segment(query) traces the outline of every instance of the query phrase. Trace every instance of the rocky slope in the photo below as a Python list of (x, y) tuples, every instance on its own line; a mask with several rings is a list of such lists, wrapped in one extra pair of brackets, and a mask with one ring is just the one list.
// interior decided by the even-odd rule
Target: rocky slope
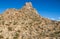
[(60, 22), (58, 21), (48, 20), (50, 19), (44, 18), (38, 14), (38, 12), (33, 8), (31, 3), (29, 2), (28, 2), (24, 5), (26, 6), (22, 6), (24, 7), (19, 10), (13, 9), (8, 9), (2, 14), (0, 14), (0, 39), (60, 39)]

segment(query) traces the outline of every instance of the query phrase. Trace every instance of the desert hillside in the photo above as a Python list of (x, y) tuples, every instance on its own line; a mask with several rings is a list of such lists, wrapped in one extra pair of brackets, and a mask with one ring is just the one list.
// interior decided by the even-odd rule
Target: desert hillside
[(58, 21), (54, 21), (47, 18), (45, 18), (38, 14), (37, 10), (32, 6), (31, 2), (27, 2), (22, 8), (18, 10), (13, 8), (14, 9), (10, 8), (12, 9), (8, 9), (2, 14), (0, 14), (0, 39), (60, 39), (60, 22)]

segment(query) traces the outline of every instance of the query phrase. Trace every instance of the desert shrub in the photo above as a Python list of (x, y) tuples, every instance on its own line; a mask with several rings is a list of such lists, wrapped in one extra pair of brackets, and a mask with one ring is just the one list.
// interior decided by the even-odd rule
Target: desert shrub
[(8, 39), (10, 38), (5, 38)]
[(1, 17), (0, 19), (1, 21)]
[(0, 20), (2, 20), (2, 17), (0, 17)]
[(0, 34), (2, 31), (1, 29)]
[(14, 37), (12, 38), (14, 39), (18, 39), (19, 35), (20, 34), (16, 32)]
[(10, 25), (12, 22), (9, 22)]
[(54, 32), (55, 36), (60, 37), (60, 31), (58, 32)]
[(4, 24), (8, 26), (10, 25), (8, 24)]
[(1, 36), (0, 34), (0, 39), (3, 38), (2, 34)]
[(57, 31), (55, 32), (50, 34), (50, 37), (60, 37), (60, 30), (58, 33)]
[(19, 33), (20, 33), (20, 30), (16, 31)]
[(16, 25), (18, 23), (15, 21), (14, 20), (13, 25)]
[(60, 32), (59, 30), (58, 32), (54, 32), (55, 34), (59, 34)]
[(4, 22), (6, 21), (2, 21), (2, 25), (4, 25)]
[(23, 24), (24, 24), (24, 22), (20, 23)]
[(8, 27), (8, 30), (11, 31), (12, 31), (12, 27)]

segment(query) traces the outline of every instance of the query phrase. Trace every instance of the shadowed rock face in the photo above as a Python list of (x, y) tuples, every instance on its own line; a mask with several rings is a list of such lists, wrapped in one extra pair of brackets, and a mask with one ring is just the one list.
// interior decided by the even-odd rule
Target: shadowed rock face
[(28, 2), (24, 5), (26, 6), (22, 6), (24, 7), (19, 10), (14, 9), (10, 9), (6, 10), (3, 14), (0, 15), (0, 39), (60, 39), (60, 22), (58, 21), (54, 21), (47, 19), (49, 18), (44, 18), (38, 14), (38, 12), (33, 8), (31, 3), (29, 2)]

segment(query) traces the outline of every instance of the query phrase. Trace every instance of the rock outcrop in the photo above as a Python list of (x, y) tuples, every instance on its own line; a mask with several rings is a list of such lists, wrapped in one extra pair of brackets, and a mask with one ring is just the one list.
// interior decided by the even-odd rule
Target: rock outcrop
[(10, 9), (6, 10), (3, 14), (0, 15), (0, 39), (60, 39), (59, 36), (60, 38), (60, 22), (58, 21), (54, 21), (47, 18), (43, 18), (43, 17), (39, 15), (35, 8), (34, 9), (31, 3), (32, 2), (28, 2), (24, 5), (26, 6), (22, 6), (24, 7), (19, 10), (14, 9)]

